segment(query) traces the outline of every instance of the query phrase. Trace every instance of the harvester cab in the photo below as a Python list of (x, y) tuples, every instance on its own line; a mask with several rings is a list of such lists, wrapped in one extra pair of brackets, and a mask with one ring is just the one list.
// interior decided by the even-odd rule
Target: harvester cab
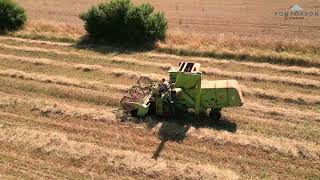
[(199, 113), (204, 113), (210, 111), (209, 115), (212, 119), (217, 120), (221, 118), (221, 109), (228, 107), (243, 106), (243, 97), (237, 81), (233, 80), (207, 81), (202, 80), (202, 74), (199, 63), (181, 62), (178, 67), (172, 67), (169, 71), (169, 78), (168, 82), (163, 79), (161, 82), (155, 82), (147, 77), (142, 77), (137, 81), (137, 85), (132, 87), (128, 92), (128, 93), (120, 102), (125, 112), (129, 112), (133, 115), (143, 117), (150, 113), (162, 116), (174, 116), (177, 111), (182, 112), (190, 110), (194, 111), (196, 117), (199, 117)]

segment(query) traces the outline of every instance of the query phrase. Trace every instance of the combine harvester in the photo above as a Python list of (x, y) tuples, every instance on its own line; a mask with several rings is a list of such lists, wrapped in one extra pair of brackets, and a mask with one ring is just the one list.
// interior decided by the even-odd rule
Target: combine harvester
[(142, 77), (137, 81), (137, 85), (134, 86), (129, 90), (127, 95), (122, 98), (120, 102), (123, 109), (126, 113), (129, 113), (134, 116), (144, 117), (148, 114), (154, 114), (159, 116), (168, 117), (175, 116), (176, 112), (181, 112), (194, 111), (196, 118), (199, 118), (200, 113), (205, 113), (209, 111), (210, 118), (214, 120), (219, 120), (221, 117), (221, 109), (228, 107), (242, 106), (244, 102), (243, 100), (242, 93), (236, 80), (228, 80), (208, 81), (202, 80), (202, 73), (200, 70), (200, 64), (196, 63), (181, 62), (178, 67), (174, 67), (169, 70), (170, 77), (167, 83), (163, 78), (161, 82), (155, 82), (147, 77)]

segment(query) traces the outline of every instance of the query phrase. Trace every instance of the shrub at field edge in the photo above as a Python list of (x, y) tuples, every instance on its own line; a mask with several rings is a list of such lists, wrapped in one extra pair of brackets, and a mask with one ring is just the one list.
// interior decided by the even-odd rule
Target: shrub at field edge
[(91, 38), (95, 39), (104, 40), (111, 43), (132, 44), (141, 45), (147, 43), (153, 44), (159, 40), (164, 40), (167, 28), (167, 21), (163, 13), (159, 12), (154, 12), (153, 6), (149, 4), (144, 4), (137, 6), (133, 5), (130, 0), (111, 0), (93, 7), (86, 12), (81, 15), (81, 19), (85, 22), (85, 28)]
[(25, 24), (27, 20), (27, 16), (26, 15), (25, 10), (16, 3), (11, 0), (1, 0), (0, 3), (0, 32), (3, 33), (7, 32), (8, 31), (13, 31), (21, 29)]

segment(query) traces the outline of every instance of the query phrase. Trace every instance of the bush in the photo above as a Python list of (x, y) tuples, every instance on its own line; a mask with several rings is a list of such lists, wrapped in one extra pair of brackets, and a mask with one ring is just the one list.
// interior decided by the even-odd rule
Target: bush
[(17, 4), (11, 0), (0, 0), (0, 31), (12, 31), (17, 30), (23, 27), (26, 22), (27, 18), (26, 14), (24, 9)]
[(167, 27), (167, 21), (163, 14), (159, 12), (154, 12), (153, 6), (149, 4), (144, 4), (137, 6), (133, 5), (130, 0), (111, 0), (110, 2), (106, 2), (93, 7), (86, 12), (81, 15), (81, 19), (85, 21), (85, 28), (91, 37), (98, 39), (102, 39), (106, 40), (110, 42), (129, 43), (147, 43), (145, 42), (153, 43), (158, 40), (164, 40)]

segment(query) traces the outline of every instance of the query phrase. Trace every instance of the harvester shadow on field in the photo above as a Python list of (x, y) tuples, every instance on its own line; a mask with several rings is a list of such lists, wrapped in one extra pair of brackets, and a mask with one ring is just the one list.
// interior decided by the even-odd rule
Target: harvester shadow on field
[(124, 44), (110, 43), (102, 41), (90, 39), (88, 35), (84, 35), (80, 40), (75, 46), (75, 48), (89, 50), (97, 52), (103, 54), (108, 54), (112, 53), (121, 54), (130, 54), (138, 52), (146, 52), (154, 49), (155, 48), (155, 44), (146, 44), (137, 46), (137, 45), (128, 44)]
[(200, 117), (201, 121), (196, 119), (193, 114), (186, 113), (182, 115), (178, 115), (174, 118), (166, 119), (153, 116), (149, 116), (145, 118), (135, 118), (125, 114), (121, 114), (119, 118), (120, 118), (122, 122), (144, 123), (147, 127), (150, 130), (154, 129), (158, 129), (158, 137), (161, 142), (156, 149), (152, 157), (153, 159), (158, 159), (161, 153), (165, 146), (165, 142), (171, 141), (179, 143), (183, 143), (184, 139), (187, 137), (187, 133), (191, 127), (198, 128), (203, 128), (214, 129), (220, 131), (227, 131), (233, 133), (237, 131), (237, 124), (232, 121), (226, 117), (222, 117), (222, 119), (214, 122), (206, 117)]

